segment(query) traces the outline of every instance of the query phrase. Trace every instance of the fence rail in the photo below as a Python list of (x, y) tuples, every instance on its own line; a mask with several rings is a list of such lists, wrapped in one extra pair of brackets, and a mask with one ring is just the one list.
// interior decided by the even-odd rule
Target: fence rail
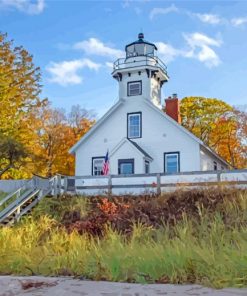
[(178, 188), (190, 188), (214, 186), (235, 186), (243, 188), (247, 188), (247, 169), (241, 170), (208, 171), (183, 172), (174, 174), (157, 173), (147, 174), (119, 175), (97, 176), (67, 176), (61, 175), (58, 179), (57, 190), (58, 194), (64, 193), (93, 195), (96, 194), (120, 194), (129, 193), (138, 194), (147, 192), (160, 194), (162, 192), (175, 190)]

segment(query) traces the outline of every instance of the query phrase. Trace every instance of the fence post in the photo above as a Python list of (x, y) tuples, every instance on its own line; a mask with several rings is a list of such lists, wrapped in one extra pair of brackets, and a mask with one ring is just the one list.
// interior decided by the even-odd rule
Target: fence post
[(64, 194), (68, 193), (67, 192), (68, 180), (67, 176), (64, 176), (64, 185), (63, 183), (64, 187)]
[(57, 198), (58, 188), (57, 189), (58, 185), (58, 176), (55, 176), (53, 184), (54, 196), (56, 198)]
[(59, 175), (61, 174), (57, 175), (57, 180), (58, 192), (58, 196), (62, 195), (61, 194), (61, 175)]
[(159, 173), (157, 175), (157, 195), (160, 195), (161, 193), (161, 177)]
[(217, 172), (217, 181), (220, 182), (221, 182), (221, 173), (219, 172)]
[(112, 177), (109, 173), (108, 178), (108, 195), (109, 197), (112, 193)]

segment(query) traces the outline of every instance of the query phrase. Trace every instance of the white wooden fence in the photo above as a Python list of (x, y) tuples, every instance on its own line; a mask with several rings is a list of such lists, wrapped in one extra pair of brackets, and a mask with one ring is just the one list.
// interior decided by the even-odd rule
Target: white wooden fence
[(82, 194), (87, 195), (117, 194), (115, 195), (126, 194), (160, 193), (163, 192), (173, 191), (179, 188), (185, 188), (189, 189), (194, 188), (198, 188), (208, 186), (219, 186), (217, 185), (233, 186), (243, 188), (247, 188), (247, 169), (241, 170), (208, 171), (189, 172), (185, 172), (173, 174), (145, 174), (123, 175), (93, 176), (58, 176), (58, 193)]
[[(116, 194), (114, 195), (127, 194), (159, 193), (164, 192), (173, 191), (179, 188), (188, 188), (186, 189), (198, 188), (208, 186), (219, 186), (217, 185), (233, 186), (247, 189), (247, 169), (241, 170), (209, 171), (185, 172), (174, 174), (145, 174), (123, 175), (95, 176), (69, 176), (57, 175), (53, 185), (53, 192), (55, 196), (64, 193), (90, 195), (97, 195)], [(2, 191), (8, 193), (16, 190), (25, 184), (29, 180), (0, 180), (0, 192)]]
[(26, 184), (30, 179), (25, 179), (21, 180), (0, 180), (0, 192), (10, 193), (11, 192), (15, 191)]

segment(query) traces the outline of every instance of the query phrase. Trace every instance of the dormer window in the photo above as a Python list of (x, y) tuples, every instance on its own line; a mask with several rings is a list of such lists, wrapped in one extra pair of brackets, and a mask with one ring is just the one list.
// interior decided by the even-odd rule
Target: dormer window
[(128, 86), (127, 84), (128, 89), (127, 94), (128, 92), (128, 96), (134, 96), (141, 95), (142, 93), (142, 81), (135, 81), (131, 82), (128, 82)]

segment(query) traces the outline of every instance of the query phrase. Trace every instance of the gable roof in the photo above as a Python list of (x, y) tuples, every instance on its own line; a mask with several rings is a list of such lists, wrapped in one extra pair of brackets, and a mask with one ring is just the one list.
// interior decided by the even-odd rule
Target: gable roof
[(124, 145), (124, 144), (128, 144), (132, 146), (136, 149), (138, 153), (151, 161), (154, 159), (136, 143), (126, 138), (123, 138), (112, 150), (112, 151), (109, 156), (110, 157), (116, 153), (118, 149)]
[[(215, 152), (209, 147), (201, 140), (169, 116), (163, 111), (154, 105), (151, 101), (146, 98), (145, 97), (144, 101), (146, 104), (158, 113), (172, 124), (174, 125), (183, 132), (185, 133), (191, 138), (204, 148), (215, 157), (228, 166), (230, 166), (230, 164), (223, 159)], [(74, 154), (77, 149), (85, 140), (89, 138), (100, 125), (113, 113), (126, 101), (123, 99), (119, 99), (117, 103), (112, 106), (105, 114), (104, 116), (100, 118), (92, 128), (78, 141), (75, 145), (70, 148), (69, 153)], [(138, 146), (135, 142), (132, 142), (133, 145), (137, 145)], [(127, 137), (126, 140), (128, 140)]]
[(69, 153), (74, 154), (77, 149), (86, 139), (90, 137), (90, 136), (101, 124), (102, 123), (117, 109), (118, 109), (118, 107), (122, 105), (124, 101), (123, 99), (119, 99), (117, 103), (112, 106), (94, 125), (85, 135), (81, 137), (81, 139), (74, 145), (69, 149)]
[(153, 158), (144, 150), (135, 142), (129, 139), (127, 140), (138, 149), (145, 157), (151, 159), (149, 160), (153, 160)]
[(228, 166), (230, 166), (230, 164), (222, 158), (214, 151), (209, 147), (200, 139), (193, 134), (188, 130), (176, 121), (169, 116), (163, 111), (161, 110), (148, 100), (145, 100), (146, 104), (147, 104), (156, 111), (158, 112), (170, 122), (175, 125), (182, 131), (192, 138), (193, 139), (208, 152), (218, 159), (223, 163)]

